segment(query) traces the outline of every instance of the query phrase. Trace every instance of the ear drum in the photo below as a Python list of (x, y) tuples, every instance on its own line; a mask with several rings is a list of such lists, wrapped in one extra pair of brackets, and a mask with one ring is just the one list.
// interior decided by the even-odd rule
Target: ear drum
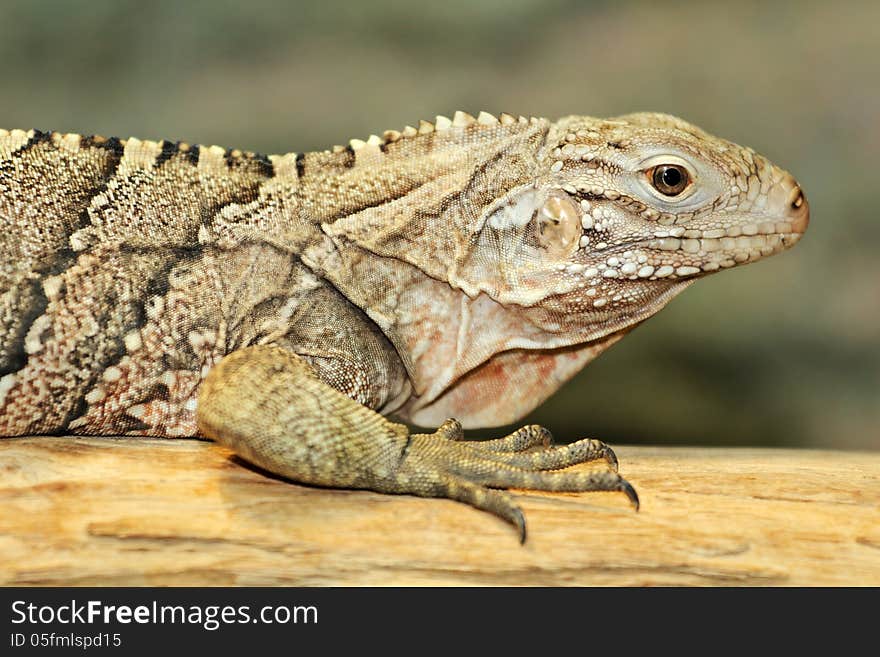
[(566, 194), (559, 192), (550, 196), (535, 214), (534, 219), (535, 240), (538, 246), (546, 250), (550, 256), (564, 257), (576, 249), (582, 232), (581, 228), (580, 215), (574, 201)]

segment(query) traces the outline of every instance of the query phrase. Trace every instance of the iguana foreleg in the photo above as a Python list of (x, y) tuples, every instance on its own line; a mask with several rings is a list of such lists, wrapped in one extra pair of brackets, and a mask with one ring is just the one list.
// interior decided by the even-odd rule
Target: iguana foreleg
[(233, 352), (212, 369), (201, 388), (196, 419), (202, 433), (232, 449), (244, 459), (274, 473), (299, 482), (326, 486), (369, 489), (382, 492), (454, 499), (492, 513), (516, 525), (524, 542), (526, 534), (524, 516), (508, 494), (492, 489), (512, 487), (554, 491), (623, 490), (637, 507), (639, 501), (632, 486), (613, 471), (583, 472), (543, 472), (601, 458), (616, 468), (616, 459), (610, 449), (600, 441), (585, 440), (566, 446), (550, 447), (538, 452), (522, 451), (549, 445), (549, 433), (541, 427), (527, 426), (502, 439), (474, 443), (462, 441), (461, 425), (450, 419), (433, 434), (411, 434), (405, 425), (394, 423), (321, 381), (311, 366), (290, 351), (276, 346), (255, 346)]

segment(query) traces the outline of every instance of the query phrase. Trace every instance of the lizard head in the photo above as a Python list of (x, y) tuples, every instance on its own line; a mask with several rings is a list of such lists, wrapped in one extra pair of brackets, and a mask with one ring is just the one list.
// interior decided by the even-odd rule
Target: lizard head
[(663, 114), (639, 113), (606, 120), (572, 116), (550, 125), (534, 182), (519, 186), (488, 207), (469, 262), (494, 262), (492, 269), (479, 272), (478, 286), (502, 303), (522, 305), (546, 311), (532, 315), (550, 331), (585, 332), (589, 340), (638, 322), (659, 310), (676, 293), (701, 276), (776, 254), (796, 243), (807, 227), (810, 209), (795, 178), (751, 150), (714, 137), (680, 119)]
[[(327, 235), (359, 246), (350, 264), (333, 271), (358, 271), (337, 283), (350, 298), (358, 299), (394, 344), (406, 364), (415, 392), (398, 414), (425, 427), (455, 416), (467, 426), (489, 426), (516, 421), (637, 324), (648, 318), (699, 277), (775, 254), (795, 244), (808, 226), (809, 206), (793, 177), (753, 151), (714, 137), (679, 119), (663, 114), (633, 114), (608, 120), (574, 116), (557, 120), (457, 115), (395, 134), (382, 152), (379, 137), (356, 144), (354, 161), (373, 166), (408, 156), (406, 194), (386, 203), (371, 202), (366, 210), (322, 227)], [(369, 189), (382, 188), (388, 176), (365, 166), (364, 171), (373, 171)], [(377, 273), (384, 272), (387, 283), (375, 284)]]

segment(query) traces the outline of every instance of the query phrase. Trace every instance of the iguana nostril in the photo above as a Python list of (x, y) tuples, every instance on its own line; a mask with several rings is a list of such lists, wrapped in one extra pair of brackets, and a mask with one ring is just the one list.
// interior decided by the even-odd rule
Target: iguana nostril
[(789, 201), (788, 214), (792, 219), (791, 224), (795, 233), (803, 233), (807, 228), (809, 221), (809, 205), (800, 187), (795, 183), (789, 195)]

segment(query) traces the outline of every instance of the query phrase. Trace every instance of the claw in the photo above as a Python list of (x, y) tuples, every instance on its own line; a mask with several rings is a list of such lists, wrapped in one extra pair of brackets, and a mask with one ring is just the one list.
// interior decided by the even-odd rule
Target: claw
[(515, 510), (514, 523), (518, 530), (521, 545), (525, 544), (527, 536), (527, 529), (524, 514), (518, 507)]
[(624, 480), (621, 480), (622, 491), (626, 494), (633, 506), (635, 511), (638, 511), (640, 506), (639, 498), (637, 493), (631, 484)]
[(604, 458), (608, 464), (610, 470), (617, 473), (619, 468), (619, 463), (615, 453), (610, 447), (606, 447), (604, 454)]
[(440, 425), (435, 431), (435, 435), (453, 441), (459, 441), (464, 439), (463, 429), (461, 423), (454, 418), (449, 418)]
[(539, 428), (542, 438), (541, 445), (546, 448), (552, 445), (553, 441), (553, 437), (550, 431), (544, 427), (540, 426)]

